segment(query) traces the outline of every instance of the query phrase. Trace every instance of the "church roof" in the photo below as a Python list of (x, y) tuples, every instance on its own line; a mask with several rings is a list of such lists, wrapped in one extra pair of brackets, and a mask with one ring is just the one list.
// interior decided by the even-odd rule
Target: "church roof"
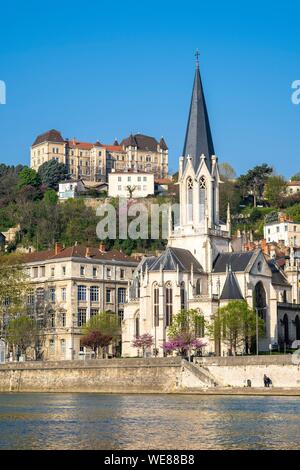
[(165, 251), (149, 266), (149, 271), (159, 271), (161, 268), (165, 271), (177, 271), (177, 265), (180, 272), (190, 272), (192, 264), (194, 272), (199, 273), (203, 273), (203, 268), (197, 260), (192, 254), (189, 250), (184, 249), (180, 248), (167, 247)]
[(229, 265), (232, 272), (240, 272), (245, 271), (253, 255), (253, 252), (241, 252), (239, 253), (220, 253), (217, 257), (214, 263), (213, 272), (219, 273), (226, 272)]
[(206, 163), (209, 169), (211, 169), (211, 156), (215, 154), (209, 121), (200, 73), (198, 64), (197, 62), (190, 107), (187, 127), (183, 152), (184, 160), (184, 168), (186, 164), (188, 156), (192, 157), (193, 165), (196, 172), (198, 170), (201, 155), (204, 154), (206, 158)]
[(222, 300), (242, 300), (243, 298), (235, 273), (231, 271), (229, 271), (227, 275), (223, 289), (220, 298)]
[(268, 264), (272, 272), (272, 284), (277, 285), (290, 286), (290, 285), (279, 266), (277, 264), (275, 259), (273, 259), (268, 261)]

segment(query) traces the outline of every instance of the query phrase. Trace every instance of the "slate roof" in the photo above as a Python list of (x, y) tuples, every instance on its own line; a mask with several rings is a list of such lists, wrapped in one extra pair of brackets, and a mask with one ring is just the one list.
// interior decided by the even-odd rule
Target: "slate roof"
[(207, 110), (200, 73), (198, 64), (197, 66), (194, 81), (190, 107), (187, 127), (183, 151), (184, 161), (184, 169), (186, 164), (188, 156), (192, 157), (193, 166), (196, 172), (198, 170), (201, 155), (204, 154), (206, 158), (206, 163), (210, 171), (211, 168), (211, 156), (215, 154)]
[(129, 262), (135, 266), (138, 264), (136, 259), (132, 257), (128, 256), (121, 252), (117, 250), (105, 251), (101, 251), (96, 247), (88, 247), (81, 245), (76, 245), (62, 249), (59, 253), (55, 254), (55, 250), (51, 250), (39, 251), (25, 254), (23, 258), (25, 263), (38, 262), (50, 260), (54, 260), (53, 261), (64, 258), (82, 258), (100, 260), (105, 260), (125, 262)]
[(200, 264), (190, 251), (182, 248), (167, 247), (165, 251), (157, 258), (151, 264), (149, 267), (149, 271), (160, 271), (161, 267), (165, 271), (177, 271), (177, 265), (180, 272), (189, 272), (191, 269), (191, 265), (193, 265), (193, 269), (195, 273), (202, 273), (203, 269)]
[(290, 286), (289, 282), (288, 281), (280, 268), (274, 259), (268, 261), (268, 264), (272, 272), (272, 284), (277, 285)]
[(37, 136), (37, 137), (32, 145), (33, 146), (40, 144), (47, 141), (48, 142), (62, 143), (66, 141), (62, 138), (62, 137), (61, 133), (58, 131), (54, 129), (53, 129)]
[(229, 265), (232, 272), (241, 272), (245, 271), (254, 253), (252, 252), (241, 252), (239, 253), (220, 253), (217, 257), (214, 263), (213, 272), (219, 273), (226, 272)]
[(243, 298), (235, 273), (231, 271), (229, 271), (227, 275), (223, 289), (220, 298), (222, 300), (242, 300)]
[(167, 150), (167, 146), (163, 138), (161, 139), (160, 143), (153, 137), (144, 135), (142, 134), (138, 134), (132, 135), (132, 134), (127, 138), (122, 140), (121, 145), (127, 147), (129, 146), (136, 147), (141, 150), (152, 151), (156, 152), (157, 151), (157, 147), (160, 146), (163, 150)]

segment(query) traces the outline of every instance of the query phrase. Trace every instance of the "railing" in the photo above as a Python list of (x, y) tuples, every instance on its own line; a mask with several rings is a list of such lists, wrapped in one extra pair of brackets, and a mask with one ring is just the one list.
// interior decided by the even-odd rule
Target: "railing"
[(286, 302), (278, 302), (278, 307), (284, 309), (300, 310), (300, 304), (296, 303)]

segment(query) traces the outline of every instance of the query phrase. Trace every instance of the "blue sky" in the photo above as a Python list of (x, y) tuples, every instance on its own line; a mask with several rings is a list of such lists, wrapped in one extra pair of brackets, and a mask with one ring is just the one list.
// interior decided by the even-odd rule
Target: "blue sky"
[(0, 161), (8, 164), (29, 163), (29, 147), (36, 135), (52, 128), (60, 130), (64, 137), (75, 137), (79, 140), (112, 143), (115, 137), (121, 139), (130, 133), (140, 132), (159, 137), (163, 134), (169, 146), (171, 170), (177, 170), (177, 162), (182, 150), (194, 72), (194, 52), (197, 47), (200, 51), (200, 66), (218, 161), (227, 161), (240, 173), (254, 165), (264, 162), (274, 165), (278, 173), (288, 176), (300, 170), (299, 145), (300, 106), (291, 103), (291, 83), (300, 77), (300, 43), (299, 38), (300, 6), (291, 1), (188, 1), (118, 1), (110, 2), (30, 1), (13, 1), (0, 3), (0, 79), (7, 83), (7, 105), (0, 105)]

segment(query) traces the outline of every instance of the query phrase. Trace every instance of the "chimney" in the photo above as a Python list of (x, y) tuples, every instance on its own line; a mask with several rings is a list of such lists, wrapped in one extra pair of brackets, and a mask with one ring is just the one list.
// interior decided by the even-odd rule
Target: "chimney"
[(56, 242), (55, 245), (55, 255), (56, 255), (62, 251), (62, 246), (61, 244)]
[(260, 240), (260, 242), (261, 248), (264, 254), (268, 254), (268, 247), (265, 239), (264, 239)]
[(90, 247), (86, 247), (85, 257), (91, 257), (91, 251)]
[(99, 246), (99, 251), (102, 253), (106, 251), (106, 247), (104, 242), (101, 242)]

